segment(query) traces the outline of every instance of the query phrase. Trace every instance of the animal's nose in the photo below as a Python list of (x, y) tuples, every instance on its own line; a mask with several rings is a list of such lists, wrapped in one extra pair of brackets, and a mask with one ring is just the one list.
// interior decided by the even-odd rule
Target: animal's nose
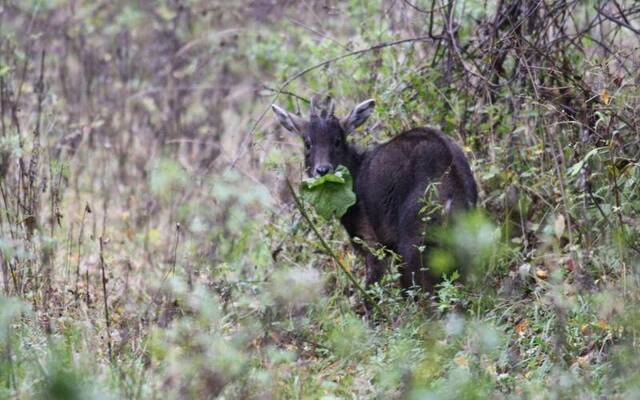
[(317, 166), (315, 170), (317, 175), (321, 176), (325, 175), (330, 172), (331, 172), (332, 168), (330, 165), (319, 165), (321, 166)]

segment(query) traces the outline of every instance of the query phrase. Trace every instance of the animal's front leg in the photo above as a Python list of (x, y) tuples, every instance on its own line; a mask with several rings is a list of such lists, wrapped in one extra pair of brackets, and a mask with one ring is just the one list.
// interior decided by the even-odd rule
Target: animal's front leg
[[(387, 268), (387, 263), (385, 259), (380, 259), (373, 254), (368, 252), (365, 254), (366, 276), (366, 289), (369, 289), (371, 286), (380, 281), (385, 272)], [(367, 318), (371, 318), (374, 304), (370, 304), (369, 300), (365, 299), (364, 303), (365, 307), (366, 313)]]
[(367, 288), (376, 283), (380, 281), (387, 268), (387, 263), (385, 259), (379, 259), (375, 254), (368, 253), (365, 258), (366, 268), (366, 286)]

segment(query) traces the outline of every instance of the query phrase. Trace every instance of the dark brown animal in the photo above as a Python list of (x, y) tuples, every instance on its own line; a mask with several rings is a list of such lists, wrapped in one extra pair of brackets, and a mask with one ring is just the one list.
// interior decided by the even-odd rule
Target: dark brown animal
[[(364, 123), (373, 111), (375, 103), (371, 98), (359, 104), (344, 118), (335, 118), (333, 102), (329, 102), (322, 110), (317, 109), (312, 102), (309, 121), (273, 105), (273, 110), (279, 121), (286, 129), (297, 134), (304, 140), (306, 173), (310, 176), (325, 175), (341, 164), (346, 166), (352, 174), (357, 201), (340, 220), (352, 238), (358, 237), (371, 247), (382, 245), (402, 256), (401, 283), (404, 288), (419, 286), (428, 291), (435, 279), (425, 262), (428, 258), (428, 250), (434, 244), (425, 242), (424, 236), (425, 224), (419, 214), (428, 187), (436, 188), (436, 200), (446, 214), (473, 207), (477, 200), (477, 188), (471, 169), (462, 150), (450, 139), (438, 130), (427, 128), (417, 128), (406, 131), (387, 142), (365, 150), (359, 150), (346, 140), (347, 135)], [(364, 251), (367, 269), (367, 286), (378, 281), (386, 269), (386, 262), (378, 259), (369, 251)], [(419, 251), (421, 245), (427, 251)], [(429, 223), (438, 223), (436, 219)]]

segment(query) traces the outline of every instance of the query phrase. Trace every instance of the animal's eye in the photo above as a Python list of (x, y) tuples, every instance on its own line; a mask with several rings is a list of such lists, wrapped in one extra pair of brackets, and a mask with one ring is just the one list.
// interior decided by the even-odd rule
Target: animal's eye
[(308, 141), (303, 142), (305, 143), (305, 150), (310, 150), (311, 146), (311, 143)]
[(338, 137), (335, 139), (334, 146), (337, 148), (341, 146), (341, 139), (342, 138)]

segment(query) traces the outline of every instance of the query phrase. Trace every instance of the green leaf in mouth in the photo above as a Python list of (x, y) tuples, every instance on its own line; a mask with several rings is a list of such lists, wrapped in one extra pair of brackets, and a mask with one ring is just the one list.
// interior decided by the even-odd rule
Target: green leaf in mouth
[(333, 173), (317, 177), (307, 178), (303, 180), (300, 190), (302, 196), (305, 201), (312, 204), (319, 215), (328, 220), (334, 216), (341, 218), (356, 201), (356, 196), (353, 190), (353, 179), (350, 173), (346, 167), (339, 165)]

